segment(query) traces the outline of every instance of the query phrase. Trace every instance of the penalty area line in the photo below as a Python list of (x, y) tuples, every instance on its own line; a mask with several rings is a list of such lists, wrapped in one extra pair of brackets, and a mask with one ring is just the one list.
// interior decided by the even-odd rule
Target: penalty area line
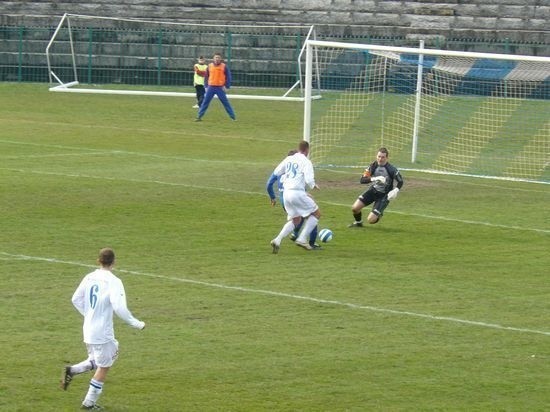
[[(499, 324), (468, 320), (459, 318), (406, 311), (351, 303), (281, 292), (267, 290), (226, 285), (222, 284), (155, 274), (123, 269), (115, 270), (120, 273), (126, 273), (134, 275), (185, 283), (221, 289), (286, 298), (322, 304), (345, 307), (357, 310), (363, 310), (400, 316), (405, 316), (426, 319), (430, 320), (457, 323), (472, 326), (501, 330), (550, 336), (550, 332), (540, 330), (507, 326)], [(79, 262), (65, 261), (52, 258), (38, 257), (0, 252), (0, 254), (6, 258), (25, 260), (38, 261), (76, 266), (96, 269), (97, 265), (84, 264)]]
[[(102, 180), (118, 182), (129, 182), (143, 184), (153, 184), (177, 187), (226, 192), (265, 196), (265, 192), (260, 192), (240, 190), (232, 188), (207, 186), (173, 182), (167, 182), (158, 180), (138, 179), (99, 176), (83, 174), (70, 174), (66, 173), (42, 171), (13, 168), (0, 167), (0, 171), (4, 170), (10, 172), (34, 174), (40, 175), (68, 177), (79, 179), (85, 179)], [(386, 213), (417, 217), (424, 219), (428, 219), (459, 223), (471, 225), (480, 225), (488, 227), (510, 230), (528, 231), (546, 234), (550, 233), (550, 230), (536, 228), (496, 224), (480, 221), (466, 220), (441, 216), (421, 214), (391, 210)], [(346, 204), (329, 201), (318, 201), (321, 203), (342, 207), (350, 207)]]

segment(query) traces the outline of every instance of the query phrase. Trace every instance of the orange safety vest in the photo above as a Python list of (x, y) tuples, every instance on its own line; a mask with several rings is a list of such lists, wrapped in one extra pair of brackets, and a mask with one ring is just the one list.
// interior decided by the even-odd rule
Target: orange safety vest
[(208, 67), (208, 86), (225, 86), (226, 82), (225, 67), (226, 69), (225, 63), (220, 63), (217, 67), (214, 63), (210, 63)]

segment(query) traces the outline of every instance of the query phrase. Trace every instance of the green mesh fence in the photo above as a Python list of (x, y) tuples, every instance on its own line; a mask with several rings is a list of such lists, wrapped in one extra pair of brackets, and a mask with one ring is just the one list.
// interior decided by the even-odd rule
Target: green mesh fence
[[(198, 55), (210, 57), (214, 52), (222, 52), (231, 68), (235, 86), (289, 89), (299, 78), (298, 56), (308, 31), (303, 28), (278, 30), (274, 29), (239, 29), (197, 27), (170, 29), (155, 27), (142, 29), (125, 26), (104, 28), (90, 27), (73, 27), (71, 33), (76, 63), (76, 72), (79, 82), (90, 84), (113, 84), (171, 86), (188, 86), (192, 84), (192, 67)], [(0, 30), (0, 81), (29, 82), (49, 82), (45, 50), (56, 27), (25, 27), (3, 26)], [(548, 49), (548, 44), (519, 44), (506, 41), (494, 42), (481, 42), (474, 39), (462, 39), (450, 40), (432, 39), (425, 47), (459, 50), (504, 53), (539, 54)], [(51, 48), (54, 71), (61, 78), (73, 79), (74, 75), (68, 29), (63, 27)], [(401, 46), (416, 46), (418, 42), (398, 37), (375, 38), (367, 36), (337, 37), (317, 33), (317, 39)]]

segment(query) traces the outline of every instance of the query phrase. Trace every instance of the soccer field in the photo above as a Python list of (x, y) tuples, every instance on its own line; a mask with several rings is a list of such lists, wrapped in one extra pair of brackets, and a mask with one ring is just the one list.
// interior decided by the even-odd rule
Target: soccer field
[(82, 277), (96, 267), (97, 251), (104, 246), (113, 247), (118, 257), (114, 272), (124, 281), (130, 310), (148, 326), (139, 332), (118, 321), (114, 323), (121, 354), (108, 376), (99, 404), (109, 411), (381, 411), (432, 410), (483, 411), (543, 411), (550, 406), (550, 185), (404, 172), (405, 186), (379, 224), (351, 230), (351, 204), (366, 187), (357, 183), (362, 170), (317, 170), (316, 177), (321, 190), (313, 193), (322, 211), (320, 226), (332, 229), (335, 238), (320, 251), (308, 252), (285, 240), (278, 255), (272, 255), (269, 243), (286, 220), (280, 205), (270, 207), (264, 184), (275, 166), (301, 138), (302, 110), (301, 103), (234, 100), (238, 121), (232, 123), (216, 100), (200, 123), (194, 122), (193, 98), (62, 94), (47, 92), (47, 85), (0, 83), (0, 213), (1, 304), (0, 411), (77, 411), (92, 375), (77, 375), (66, 393), (57, 386), (62, 366), (86, 358), (81, 336), (81, 317), (69, 300)]

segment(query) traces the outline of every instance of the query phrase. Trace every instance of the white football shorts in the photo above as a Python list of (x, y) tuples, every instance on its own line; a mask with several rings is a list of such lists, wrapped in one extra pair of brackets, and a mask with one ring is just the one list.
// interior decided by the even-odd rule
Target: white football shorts
[(318, 207), (312, 197), (309, 196), (305, 191), (301, 190), (287, 190), (289, 189), (283, 191), (284, 205), (285, 209), (287, 212), (289, 220), (295, 217), (301, 216), (302, 217), (306, 217), (310, 215), (318, 209)]
[(118, 356), (118, 341), (114, 340), (103, 344), (86, 344), (89, 360), (93, 360), (98, 367), (111, 367), (114, 363)]

